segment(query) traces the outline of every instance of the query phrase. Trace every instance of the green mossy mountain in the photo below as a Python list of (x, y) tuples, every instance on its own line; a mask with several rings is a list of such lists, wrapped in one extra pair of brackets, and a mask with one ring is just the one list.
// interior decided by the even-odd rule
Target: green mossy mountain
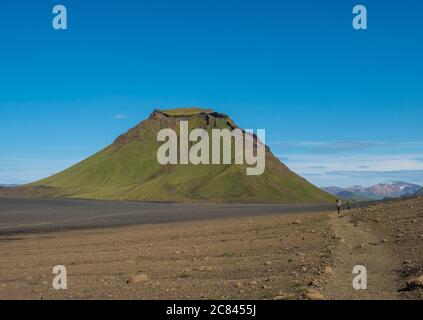
[(290, 171), (266, 146), (266, 168), (264, 174), (257, 176), (247, 176), (245, 165), (160, 165), (157, 160), (157, 151), (161, 143), (157, 142), (157, 133), (164, 128), (171, 128), (179, 133), (179, 121), (188, 119), (190, 131), (194, 128), (203, 128), (210, 132), (214, 128), (224, 128), (233, 129), (238, 127), (227, 115), (199, 108), (187, 108), (170, 110), (156, 110), (145, 120), (119, 137), (109, 146), (83, 161), (64, 171), (26, 186), (28, 188), (42, 190), (43, 196), (92, 199), (157, 201), (198, 202), (208, 201), (213, 202), (297, 203), (334, 201), (332, 196), (309, 183), (305, 179)]

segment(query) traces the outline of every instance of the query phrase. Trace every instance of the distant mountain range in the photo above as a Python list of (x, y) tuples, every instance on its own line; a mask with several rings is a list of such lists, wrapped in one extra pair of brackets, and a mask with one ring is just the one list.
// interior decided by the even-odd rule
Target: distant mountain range
[(323, 187), (322, 189), (327, 192), (336, 196), (347, 199), (354, 200), (380, 200), (386, 198), (399, 198), (405, 196), (410, 196), (415, 195), (419, 192), (423, 195), (423, 188), (419, 185), (402, 182), (394, 182), (391, 184), (385, 184), (381, 183), (370, 187), (355, 186), (346, 188), (336, 187), (335, 186), (329, 187)]
[(0, 184), (0, 187), (5, 188), (11, 188), (16, 187), (19, 185), (15, 184)]

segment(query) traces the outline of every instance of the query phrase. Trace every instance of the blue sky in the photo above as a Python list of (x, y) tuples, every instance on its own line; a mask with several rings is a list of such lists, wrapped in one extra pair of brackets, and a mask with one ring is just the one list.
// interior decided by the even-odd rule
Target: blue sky
[[(291, 168), (319, 186), (336, 184), (342, 186), (402, 180), (423, 184), (423, 58), (423, 3), (417, 0), (393, 1), (350, 1), (308, 0), (286, 1), (211, 0), (99, 1), (92, 0), (30, 1), (2, 0), (0, 6), (0, 183), (24, 183), (44, 177), (68, 167), (111, 143), (115, 137), (141, 121), (155, 108), (200, 106), (228, 113), (242, 128), (266, 128), (266, 139), (273, 151)], [(352, 28), (352, 6), (359, 3), (366, 5), (368, 10), (368, 31), (357, 31)], [(68, 9), (68, 30), (57, 31), (52, 28), (52, 6), (63, 3)]]

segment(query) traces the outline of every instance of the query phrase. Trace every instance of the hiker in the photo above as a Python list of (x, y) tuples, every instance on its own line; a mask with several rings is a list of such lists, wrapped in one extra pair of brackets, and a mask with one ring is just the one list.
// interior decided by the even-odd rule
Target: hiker
[(337, 199), (336, 202), (336, 203), (338, 214), (340, 214), (341, 210), (342, 203), (341, 200)]
[(351, 201), (347, 201), (346, 206), (347, 206), (347, 210), (350, 210), (351, 209), (350, 202)]

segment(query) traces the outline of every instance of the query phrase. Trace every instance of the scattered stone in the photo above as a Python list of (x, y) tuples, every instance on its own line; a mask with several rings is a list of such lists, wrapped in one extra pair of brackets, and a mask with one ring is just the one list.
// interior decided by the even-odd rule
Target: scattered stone
[(323, 272), (326, 274), (334, 274), (334, 273), (333, 269), (329, 266), (325, 267)]
[(322, 294), (317, 291), (312, 289), (308, 289), (304, 295), (305, 298), (309, 300), (325, 300), (325, 298)]
[(387, 243), (389, 241), (387, 239), (383, 239), (382, 238), (381, 243)]
[(268, 266), (272, 264), (270, 261), (266, 261), (264, 264)]
[(306, 285), (311, 286), (316, 286), (317, 284), (316, 280), (313, 280), (311, 281)]
[(283, 293), (279, 293), (275, 296), (274, 300), (286, 300), (287, 298), (287, 294)]
[(407, 282), (407, 289), (409, 290), (413, 290), (423, 288), (423, 275), (421, 275), (416, 278), (412, 279), (411, 280)]
[(190, 274), (187, 272), (185, 272), (181, 274), (178, 276), (178, 278), (183, 279), (190, 278)]
[(292, 223), (293, 225), (297, 225), (301, 224), (301, 221), (299, 220), (297, 220)]
[(144, 283), (148, 281), (149, 279), (148, 275), (143, 273), (141, 274), (130, 276), (128, 280), (127, 281), (128, 284), (135, 284)]

